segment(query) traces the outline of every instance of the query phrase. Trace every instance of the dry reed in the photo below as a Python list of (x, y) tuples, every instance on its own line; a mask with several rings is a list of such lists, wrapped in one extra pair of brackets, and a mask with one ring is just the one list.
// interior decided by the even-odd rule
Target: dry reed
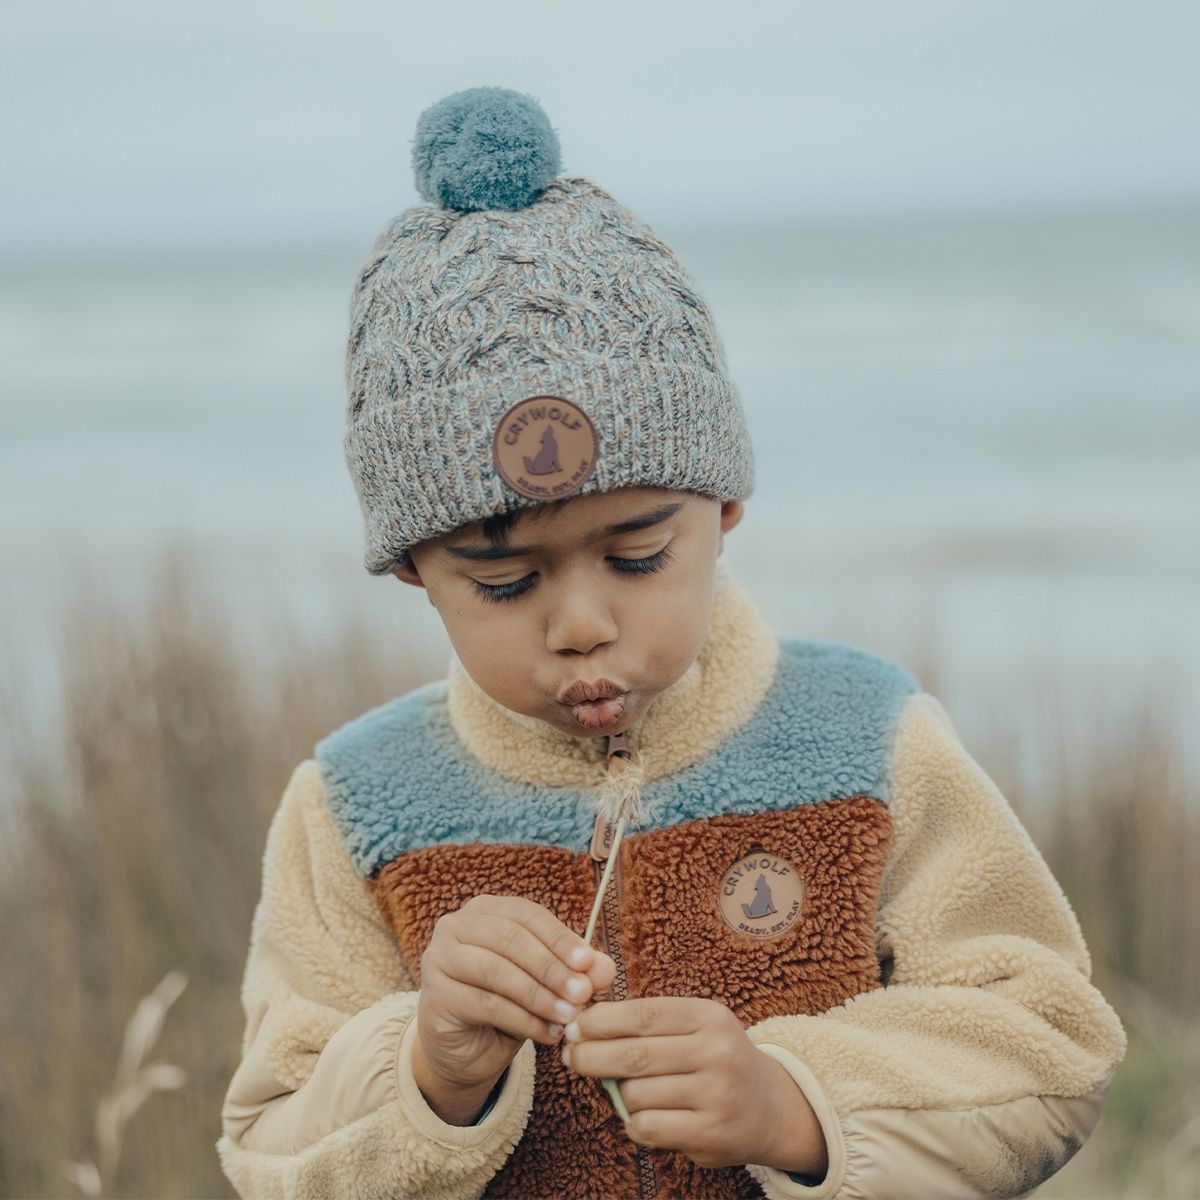
[(180, 1088), (186, 1083), (186, 1073), (176, 1065), (158, 1061), (148, 1063), (144, 1060), (161, 1032), (166, 1013), (186, 985), (186, 974), (172, 969), (139, 1004), (127, 1026), (113, 1085), (97, 1102), (95, 1126), (96, 1159), (64, 1163), (64, 1174), (88, 1197), (98, 1197), (112, 1193), (125, 1127), (136, 1112), (154, 1092)]

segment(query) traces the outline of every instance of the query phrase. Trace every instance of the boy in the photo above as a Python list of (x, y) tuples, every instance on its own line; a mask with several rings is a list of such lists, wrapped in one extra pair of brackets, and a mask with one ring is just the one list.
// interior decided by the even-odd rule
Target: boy
[[(360, 716), (323, 740), (292, 775), (269, 833), (245, 979), (243, 1055), (223, 1105), (222, 1165), (241, 1195), (415, 1197), (992, 1197), (1024, 1195), (1063, 1164), (1091, 1132), (1125, 1041), (1118, 1019), (1089, 981), (1089, 956), (1067, 900), (997, 789), (961, 746), (943, 709), (903, 668), (857, 648), (776, 636), (717, 558), (753, 487), (752, 449), (711, 316), (669, 248), (609, 195), (582, 178), (558, 179), (558, 142), (535, 101), (502, 88), (456, 92), (421, 115), (412, 158), (428, 206), (406, 210), (382, 235), (357, 284), (349, 343), (347, 456), (366, 519), (366, 569), (427, 590), (454, 647), (449, 676)], [(612, 796), (634, 820), (622, 842)]]

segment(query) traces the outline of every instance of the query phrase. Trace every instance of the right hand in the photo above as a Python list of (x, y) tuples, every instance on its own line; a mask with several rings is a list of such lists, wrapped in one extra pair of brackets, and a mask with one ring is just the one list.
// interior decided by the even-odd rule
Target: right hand
[(519, 897), (484, 895), (474, 897), (456, 911), (440, 917), (422, 959), (413, 1066), (416, 1083), (437, 1114), (454, 1124), (468, 1123), (527, 1038), (550, 1046), (561, 1040), (564, 1027), (593, 995), (609, 987), (617, 973), (612, 958), (587, 944), (543, 905)]

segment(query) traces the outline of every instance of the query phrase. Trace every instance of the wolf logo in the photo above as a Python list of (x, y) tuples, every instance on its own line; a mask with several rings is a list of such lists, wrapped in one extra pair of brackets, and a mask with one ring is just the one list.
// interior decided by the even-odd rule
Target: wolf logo
[(552, 426), (547, 425), (542, 435), (540, 449), (535, 457), (522, 456), (528, 473), (535, 475), (554, 473), (561, 471), (558, 459), (558, 446), (554, 434)]
[(754, 899), (750, 904), (742, 903), (741, 907), (748, 920), (760, 920), (774, 914), (778, 911), (774, 904), (770, 889), (764, 875), (760, 874), (756, 883)]

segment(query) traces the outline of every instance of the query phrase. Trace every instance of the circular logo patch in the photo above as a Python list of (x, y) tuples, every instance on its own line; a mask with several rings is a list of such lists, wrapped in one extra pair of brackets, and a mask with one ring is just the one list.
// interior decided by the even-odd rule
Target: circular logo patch
[(560, 397), (540, 395), (527, 398), (514, 405), (501, 417), (494, 432), (493, 451), (496, 469), (509, 487), (527, 497), (540, 500), (554, 500), (576, 493), (591, 475), (597, 459), (598, 439), (590, 418), (577, 405)]
[(787, 861), (760, 848), (756, 848), (736, 862), (725, 872), (718, 889), (718, 908), (725, 923), (735, 931), (759, 939), (770, 939), (780, 936), (797, 920), (802, 911), (805, 892), (804, 883), (798, 871)]

